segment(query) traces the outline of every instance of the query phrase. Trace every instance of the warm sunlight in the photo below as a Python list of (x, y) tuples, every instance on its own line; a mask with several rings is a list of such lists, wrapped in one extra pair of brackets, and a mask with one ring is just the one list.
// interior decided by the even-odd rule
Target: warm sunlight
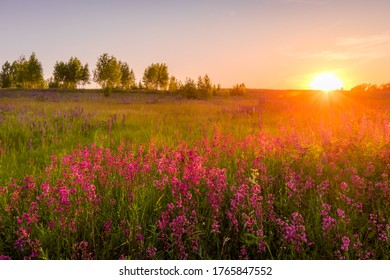
[(343, 84), (342, 80), (333, 74), (329, 73), (325, 73), (318, 75), (314, 78), (310, 84), (310, 87), (315, 90), (321, 90), (325, 91), (338, 90), (343, 88)]

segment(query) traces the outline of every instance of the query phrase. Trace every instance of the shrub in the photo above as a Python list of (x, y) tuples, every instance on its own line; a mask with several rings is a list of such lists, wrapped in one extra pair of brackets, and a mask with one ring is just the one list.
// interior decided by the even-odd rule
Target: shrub
[(242, 84), (237, 84), (233, 86), (233, 87), (230, 91), (230, 95), (244, 95), (246, 91), (246, 87), (244, 83), (240, 83)]

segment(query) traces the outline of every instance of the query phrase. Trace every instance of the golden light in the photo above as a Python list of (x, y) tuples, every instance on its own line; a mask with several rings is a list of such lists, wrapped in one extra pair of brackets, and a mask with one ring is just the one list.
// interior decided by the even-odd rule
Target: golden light
[(343, 84), (342, 80), (333, 74), (331, 73), (324, 73), (315, 77), (310, 84), (310, 87), (315, 90), (330, 91), (343, 89)]

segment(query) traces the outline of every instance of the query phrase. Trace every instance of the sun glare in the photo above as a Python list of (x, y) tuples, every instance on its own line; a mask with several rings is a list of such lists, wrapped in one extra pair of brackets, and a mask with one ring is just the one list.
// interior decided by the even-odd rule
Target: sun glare
[(330, 73), (324, 73), (315, 77), (310, 84), (310, 87), (315, 90), (330, 91), (335, 90), (339, 90), (343, 88), (343, 83), (341, 79), (334, 75)]

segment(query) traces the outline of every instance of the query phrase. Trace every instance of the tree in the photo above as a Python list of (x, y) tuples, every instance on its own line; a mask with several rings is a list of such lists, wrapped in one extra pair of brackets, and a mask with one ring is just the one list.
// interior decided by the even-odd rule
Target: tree
[(157, 64), (152, 64), (145, 69), (143, 77), (143, 82), (145, 86), (147, 89), (160, 90), (166, 90), (168, 85), (169, 79), (168, 66), (164, 63), (155, 63)]
[(42, 65), (36, 57), (35, 53), (33, 52), (30, 56), (28, 62), (27, 60), (25, 79), (24, 87), (29, 88), (39, 88), (44, 87), (45, 82), (44, 82)]
[(242, 84), (238, 84), (234, 85), (230, 91), (230, 95), (244, 95), (246, 91), (246, 87), (244, 83), (240, 83)]
[(169, 80), (168, 91), (172, 93), (173, 93), (177, 92), (180, 88), (180, 83), (176, 78), (175, 76), (171, 76)]
[(197, 87), (198, 91), (198, 97), (201, 98), (207, 98), (212, 96), (213, 92), (213, 86), (210, 79), (208, 75), (207, 74), (203, 77), (199, 76), (198, 79)]
[(74, 89), (77, 88), (77, 85), (81, 79), (82, 71), (82, 66), (80, 60), (77, 58), (71, 57), (68, 62), (66, 66), (67, 66), (67, 70), (66, 83), (68, 84), (68, 88)]
[(13, 86), (20, 88), (22, 88), (26, 87), (27, 73), (27, 62), (24, 55), (23, 55), (19, 57), (19, 59), (13, 62), (11, 68), (12, 68), (13, 76)]
[(128, 90), (135, 87), (135, 75), (133, 69), (130, 70), (130, 69), (127, 63), (119, 61), (120, 66), (122, 75), (121, 76), (120, 88), (126, 90)]
[(83, 86), (90, 83), (90, 75), (89, 68), (88, 64), (85, 64), (84, 67), (81, 68), (81, 72), (79, 84), (80, 82)]
[(57, 85), (57, 87), (71, 89), (76, 89), (78, 85), (84, 85), (88, 83), (90, 78), (88, 64), (82, 65), (80, 61), (77, 57), (71, 57), (68, 62), (57, 61), (54, 67), (53, 76), (54, 77), (52, 85)]
[(380, 88), (375, 84), (363, 83), (351, 88), (351, 91), (370, 92), (374, 92), (379, 91)]
[(198, 98), (197, 92), (197, 88), (194, 80), (190, 78), (186, 78), (185, 84), (183, 86), (181, 90), (184, 96), (188, 98)]
[[(23, 55), (17, 60), (13, 62), (10, 68), (6, 65), (7, 70), (9, 70), (8, 74), (10, 79), (8, 80), (10, 87), (29, 88), (40, 88), (45, 86), (45, 82), (43, 76), (43, 69), (41, 64), (37, 58), (34, 51), (30, 56), (28, 61)], [(3, 72), (5, 73), (3, 68)]]
[(390, 83), (385, 83), (387, 84), (382, 84), (381, 86), (381, 90), (384, 91), (390, 91)]
[(7, 61), (3, 64), (2, 69), (2, 70), (0, 74), (0, 87), (3, 88), (9, 88), (13, 86), (13, 72), (12, 65)]
[(96, 65), (96, 69), (94, 71), (94, 81), (101, 85), (105, 92), (107, 96), (111, 94), (112, 89), (118, 87), (121, 83), (122, 72), (121, 69), (120, 64), (114, 56), (109, 56), (106, 52), (99, 57)]
[(66, 63), (61, 61), (59, 63), (58, 60), (55, 64), (53, 74), (53, 80), (50, 84), (54, 87), (60, 88), (64, 88), (68, 87), (66, 85), (68, 73), (68, 68)]

